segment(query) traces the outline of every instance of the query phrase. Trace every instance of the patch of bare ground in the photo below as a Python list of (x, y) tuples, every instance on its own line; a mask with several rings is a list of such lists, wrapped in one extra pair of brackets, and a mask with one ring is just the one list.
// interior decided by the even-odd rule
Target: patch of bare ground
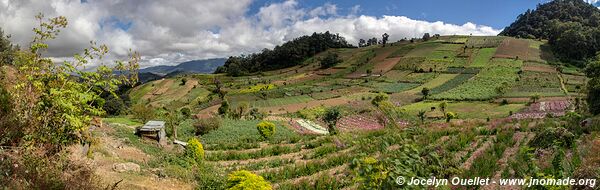
[(304, 180), (315, 179), (322, 175), (336, 176), (341, 174), (345, 171), (349, 169), (349, 165), (348, 164), (344, 164), (342, 165), (325, 170), (318, 172), (308, 176), (302, 176), (297, 178), (289, 179), (285, 181), (279, 183), (273, 184), (273, 189), (277, 189), (278, 188), (280, 184), (289, 183), (293, 184), (297, 184)]
[(374, 72), (377, 72), (382, 74), (387, 72), (393, 68), (400, 60), (401, 58), (399, 57), (397, 58), (388, 58), (382, 61), (375, 64), (374, 67)]
[(468, 158), (461, 166), (462, 169), (469, 170), (471, 167), (475, 159), (484, 154), (485, 151), (492, 146), (495, 136), (490, 136), (491, 139), (490, 139), (483, 144), (476, 150), (472, 153), (471, 157)]
[(149, 92), (142, 97), (143, 100), (147, 100), (152, 98), (158, 95), (160, 95), (166, 92), (172, 84), (173, 82), (173, 80), (166, 79), (162, 79), (158, 82), (154, 82), (152, 83), (156, 86), (159, 86), (159, 88), (157, 88)]
[[(518, 132), (513, 135), (512, 141), (516, 143), (511, 147), (505, 150), (501, 158), (497, 161), (497, 166), (498, 164), (499, 168), (496, 172), (492, 178), (493, 180), (498, 181), (501, 177), (502, 173), (508, 165), (509, 164), (509, 160), (515, 156), (518, 152), (521, 145), (526, 143), (531, 139), (532, 139), (534, 135), (533, 133), (522, 132)], [(485, 186), (483, 188), (484, 190), (488, 190), (499, 189), (499, 187), (497, 183), (492, 183), (491, 185)], [(504, 186), (503, 189), (521, 189), (517, 186)]]

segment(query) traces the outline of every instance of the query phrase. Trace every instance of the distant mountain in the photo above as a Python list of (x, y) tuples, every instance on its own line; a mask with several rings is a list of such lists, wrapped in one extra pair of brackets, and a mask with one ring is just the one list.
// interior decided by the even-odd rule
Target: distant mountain
[(162, 75), (167, 75), (174, 72), (181, 73), (181, 72), (188, 73), (213, 73), (217, 67), (224, 65), (226, 58), (215, 58), (217, 59), (195, 60), (181, 63), (177, 65), (173, 66), (157, 66), (140, 69), (139, 73), (152, 73)]
[(215, 58), (217, 59), (197, 60), (184, 62), (174, 66), (164, 66), (164, 65), (145, 68), (139, 70), (139, 75), (138, 77), (140, 82), (143, 83), (164, 78), (167, 78), (182, 74), (186, 74), (209, 73), (213, 73), (217, 67), (224, 65), (226, 58)]
[(139, 82), (144, 83), (151, 81), (152, 81), (164, 78), (165, 76), (166, 75), (161, 75), (153, 73), (145, 72), (143, 73), (139, 73), (138, 76)]

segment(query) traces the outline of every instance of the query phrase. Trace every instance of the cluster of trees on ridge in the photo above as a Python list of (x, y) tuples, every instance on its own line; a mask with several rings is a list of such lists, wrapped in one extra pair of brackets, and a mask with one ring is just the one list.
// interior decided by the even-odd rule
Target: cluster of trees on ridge
[(528, 10), (524, 13), (518, 16), (516, 21), (502, 31), (499, 35), (536, 39), (547, 39), (554, 52), (559, 58), (573, 62), (578, 62), (580, 66), (584, 66), (582, 60), (594, 57), (596, 52), (600, 51), (600, 10), (596, 7), (582, 0), (555, 0), (548, 3), (539, 5), (535, 10)]
[(314, 33), (309, 36), (303, 36), (287, 42), (280, 46), (276, 46), (273, 50), (265, 49), (261, 52), (248, 55), (235, 56), (229, 57), (225, 64), (217, 69), (214, 73), (226, 73), (231, 76), (239, 76), (264, 71), (274, 70), (298, 65), (308, 58), (317, 54), (325, 51), (330, 48), (350, 48), (355, 47), (344, 40), (346, 39), (338, 34), (332, 34), (328, 31), (324, 33)]

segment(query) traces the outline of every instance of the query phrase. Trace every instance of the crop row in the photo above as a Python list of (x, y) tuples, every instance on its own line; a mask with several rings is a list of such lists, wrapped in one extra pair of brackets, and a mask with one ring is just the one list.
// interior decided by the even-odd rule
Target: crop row
[(474, 76), (476, 75), (474, 74), (461, 74), (457, 76), (448, 81), (441, 85), (432, 89), (431, 90), (430, 94), (438, 94), (454, 88), (460, 85)]

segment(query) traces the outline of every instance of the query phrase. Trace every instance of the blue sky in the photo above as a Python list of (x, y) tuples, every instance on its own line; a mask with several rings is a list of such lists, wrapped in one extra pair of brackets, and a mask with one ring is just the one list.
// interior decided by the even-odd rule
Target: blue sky
[[(367, 1), (349, 0), (340, 0), (336, 1), (326, 0), (299, 0), (299, 6), (309, 9), (328, 3), (337, 5), (340, 14), (344, 15), (350, 11), (356, 5), (360, 5), (360, 14), (379, 17), (383, 15), (406, 16), (413, 19), (433, 22), (438, 21), (442, 21), (453, 24), (462, 24), (469, 22), (485, 25), (500, 29), (506, 27), (515, 20), (518, 15), (524, 12), (528, 9), (534, 9), (538, 3), (546, 2), (546, 0), (431, 0), (427, 1), (403, 0), (371, 0)], [(258, 12), (259, 8), (269, 4), (283, 2), (283, 0), (256, 0), (251, 6), (249, 14), (253, 14)]]

